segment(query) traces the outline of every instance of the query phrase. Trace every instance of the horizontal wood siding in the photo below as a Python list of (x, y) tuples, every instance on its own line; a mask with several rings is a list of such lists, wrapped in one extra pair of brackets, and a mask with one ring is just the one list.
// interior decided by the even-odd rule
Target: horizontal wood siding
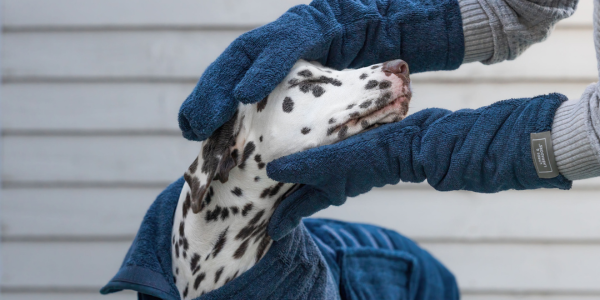
[[(240, 34), (274, 20), (292, 6), (310, 2), (303, 0), (52, 0), (2, 0), (2, 82), (0, 107), (2, 200), (0, 204), (2, 274), (0, 280), (0, 298), (12, 300), (36, 299), (134, 299), (134, 293), (121, 293), (107, 298), (99, 296), (96, 291), (114, 275), (145, 213), (158, 193), (181, 175), (199, 151), (199, 144), (182, 139), (176, 122), (179, 105), (188, 96), (204, 69)], [(600, 200), (600, 178), (576, 182), (572, 191), (542, 190), (485, 195), (466, 192), (437, 192), (425, 183), (388, 186), (348, 200), (344, 206), (326, 209), (315, 216), (375, 224), (391, 228), (413, 238), (455, 272), (465, 300), (579, 300), (600, 299)], [(431, 106), (454, 110), (481, 107), (503, 99), (528, 97), (557, 91), (576, 99), (588, 84), (596, 81), (596, 64), (591, 32), (592, 1), (582, 0), (575, 16), (558, 24), (553, 34), (543, 44), (535, 45), (516, 60), (492, 66), (472, 63), (453, 71), (413, 75), (414, 97), (410, 107), (412, 113)]]

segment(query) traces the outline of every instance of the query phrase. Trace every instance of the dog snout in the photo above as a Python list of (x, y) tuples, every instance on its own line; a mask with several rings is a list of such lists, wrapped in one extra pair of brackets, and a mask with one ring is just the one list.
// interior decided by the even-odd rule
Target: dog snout
[(400, 75), (408, 79), (409, 77), (409, 69), (408, 64), (404, 61), (400, 59), (390, 61), (386, 62), (382, 65), (382, 71), (386, 73), (388, 76), (392, 74), (394, 74), (400, 77)]

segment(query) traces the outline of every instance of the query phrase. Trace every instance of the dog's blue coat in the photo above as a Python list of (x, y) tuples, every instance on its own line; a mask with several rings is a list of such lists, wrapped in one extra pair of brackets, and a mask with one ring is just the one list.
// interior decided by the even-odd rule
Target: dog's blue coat
[[(476, 110), (463, 110), (452, 113), (442, 109), (430, 109), (419, 112), (398, 123), (386, 125), (351, 139), (332, 145), (337, 151), (309, 150), (305, 162), (300, 163), (292, 158), (291, 165), (296, 167), (317, 162), (322, 166), (309, 177), (325, 186), (322, 193), (307, 197), (299, 191), (289, 196), (303, 201), (283, 202), (277, 210), (299, 218), (322, 208), (322, 204), (328, 201), (344, 201), (347, 193), (360, 193), (371, 188), (400, 180), (415, 181), (427, 180), (438, 190), (470, 190), (482, 192), (493, 192), (508, 189), (557, 188), (568, 189), (572, 184), (562, 176), (551, 179), (539, 179), (534, 169), (529, 148), (529, 133), (550, 130), (555, 110), (566, 99), (562, 95), (552, 94), (529, 99), (519, 99), (504, 101)], [(453, 276), (435, 259), (408, 239), (396, 233), (373, 226), (345, 223), (328, 220), (308, 219), (292, 227), (272, 227), (273, 235), (281, 237), (259, 263), (236, 279), (221, 288), (204, 295), (200, 299), (344, 299), (389, 299), (391, 295), (402, 295), (401, 299), (458, 299), (458, 291)], [(160, 194), (149, 210), (119, 272), (100, 292), (107, 293), (128, 289), (163, 299), (178, 299), (178, 293), (173, 281), (170, 252), (173, 218), (184, 179), (179, 179)], [(350, 152), (349, 161), (340, 161), (327, 156), (338, 151)], [(356, 167), (369, 168), (373, 173), (366, 177), (359, 172), (345, 172)], [(330, 169), (340, 174), (332, 176)], [(155, 299), (148, 296), (140, 296), (144, 299)], [(330, 160), (335, 165), (326, 165)], [(306, 176), (295, 174), (301, 179)]]
[[(261, 261), (252, 268), (224, 286), (196, 299), (311, 299), (428, 299), (458, 299), (458, 289), (453, 275), (433, 257), (410, 240), (392, 231), (369, 225), (354, 224), (322, 219), (307, 219), (284, 238), (274, 243)], [(179, 299), (179, 294), (173, 280), (171, 260), (171, 234), (174, 215), (184, 179), (179, 179), (162, 192), (147, 212), (139, 231), (123, 262), (121, 268), (111, 281), (100, 292), (106, 294), (128, 289), (138, 291), (140, 299), (159, 299), (172, 300)]]
[(179, 125), (185, 138), (198, 141), (206, 139), (215, 130), (231, 118), (238, 106), (238, 102), (253, 103), (267, 96), (287, 75), (298, 59), (318, 61), (324, 65), (337, 69), (362, 67), (395, 59), (404, 59), (409, 65), (412, 73), (439, 70), (451, 70), (459, 67), (464, 57), (464, 39), (459, 5), (456, 0), (315, 0), (309, 5), (300, 5), (292, 8), (275, 21), (244, 34), (234, 41), (205, 71), (193, 91), (180, 108)]

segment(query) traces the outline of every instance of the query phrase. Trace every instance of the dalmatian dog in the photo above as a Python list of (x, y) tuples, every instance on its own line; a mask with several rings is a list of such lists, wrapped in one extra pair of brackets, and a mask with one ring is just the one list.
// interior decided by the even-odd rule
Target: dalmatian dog
[(176, 210), (172, 232), (172, 255), (173, 277), (182, 299), (193, 299), (228, 283), (252, 267), (268, 252), (272, 242), (267, 233), (267, 224), (276, 207), (293, 187), (293, 185), (274, 181), (267, 177), (265, 165), (274, 159), (311, 148), (334, 143), (382, 124), (402, 120), (407, 114), (411, 93), (408, 65), (400, 59), (359, 69), (348, 69), (340, 71), (324, 67), (319, 64), (301, 60), (296, 63), (287, 77), (278, 85), (274, 91), (260, 102), (249, 105), (240, 104), (233, 118), (213, 133), (203, 144), (199, 155), (184, 174), (185, 181)]

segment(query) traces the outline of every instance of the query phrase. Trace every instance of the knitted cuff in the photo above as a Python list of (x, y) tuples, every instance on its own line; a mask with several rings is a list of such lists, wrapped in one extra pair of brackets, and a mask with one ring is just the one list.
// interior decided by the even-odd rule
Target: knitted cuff
[(589, 100), (596, 87), (596, 83), (587, 88), (580, 100), (572, 100), (565, 102), (557, 109), (552, 127), (552, 134), (553, 144), (557, 165), (560, 173), (570, 180), (577, 180), (600, 176), (600, 157), (597, 149), (593, 149), (592, 142), (588, 133), (589, 129)]
[(463, 22), (463, 28), (465, 44), (465, 54), (463, 63), (466, 63), (486, 60), (492, 57), (494, 50), (494, 43), (492, 34), (492, 30), (489, 19), (478, 0), (458, 0)]

